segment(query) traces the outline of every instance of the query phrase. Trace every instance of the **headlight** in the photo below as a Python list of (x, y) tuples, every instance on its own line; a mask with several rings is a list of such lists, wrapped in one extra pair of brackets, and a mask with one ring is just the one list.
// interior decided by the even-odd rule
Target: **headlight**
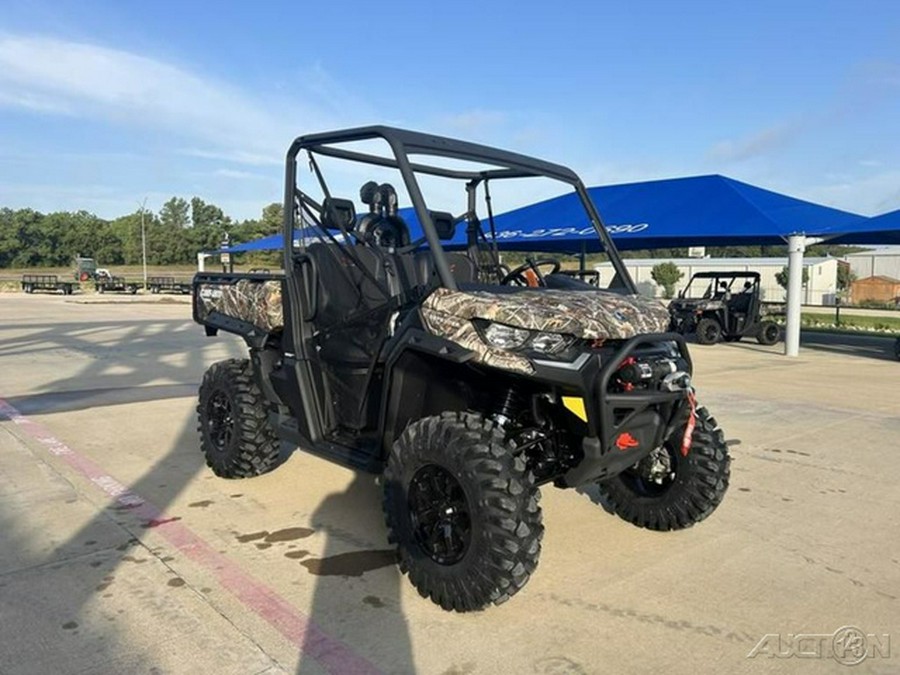
[(531, 334), (528, 330), (492, 322), (484, 326), (481, 331), (481, 335), (486, 342), (493, 347), (510, 350), (518, 349), (525, 345)]
[(534, 350), (543, 354), (557, 354), (571, 345), (573, 338), (567, 335), (556, 333), (550, 333), (542, 332), (536, 334), (531, 341), (531, 348)]
[(557, 333), (533, 331), (504, 324), (492, 322), (476, 318), (473, 322), (483, 340), (492, 347), (506, 350), (519, 351), (532, 351), (544, 355), (555, 355), (562, 352), (573, 344), (575, 340), (574, 336)]

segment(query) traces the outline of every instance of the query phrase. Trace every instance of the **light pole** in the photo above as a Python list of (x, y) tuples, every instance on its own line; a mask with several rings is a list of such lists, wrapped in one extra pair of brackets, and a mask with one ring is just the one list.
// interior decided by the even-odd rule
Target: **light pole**
[(147, 198), (146, 196), (140, 204), (141, 224), (142, 252), (143, 274), (143, 287), (145, 293), (148, 287), (147, 264), (146, 244), (145, 225), (145, 207)]

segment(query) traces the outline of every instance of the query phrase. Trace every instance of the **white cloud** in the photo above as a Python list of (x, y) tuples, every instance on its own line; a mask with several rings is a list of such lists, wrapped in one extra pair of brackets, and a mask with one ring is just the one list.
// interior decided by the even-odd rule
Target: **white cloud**
[(773, 151), (781, 149), (791, 143), (798, 131), (798, 125), (784, 123), (769, 127), (745, 137), (725, 140), (715, 144), (707, 153), (709, 159), (724, 162), (738, 162), (768, 154)]
[(268, 180), (268, 177), (248, 171), (229, 169), (221, 168), (223, 169), (217, 169), (214, 173), (215, 176), (244, 180)]
[(459, 133), (469, 136), (478, 135), (501, 126), (508, 122), (508, 115), (502, 111), (479, 109), (475, 109), (443, 117), (438, 120), (439, 125), (446, 128), (452, 129), (454, 133)]
[(836, 180), (826, 180), (826, 182), (803, 189), (795, 196), (866, 215), (876, 215), (900, 208), (900, 170), (891, 170), (864, 177), (854, 178), (843, 176)]
[[(64, 114), (174, 132), (184, 142), (204, 147), (193, 154), (206, 153), (223, 155), (236, 162), (260, 163), (261, 158), (271, 158), (278, 164), (290, 139), (298, 133), (327, 126), (327, 114), (310, 105), (292, 103), (290, 120), (276, 114), (254, 97), (236, 87), (171, 63), (121, 50), (91, 44), (70, 42), (48, 37), (28, 37), (0, 34), (0, 106), (22, 108), (43, 113)], [(303, 129), (295, 128), (302, 121)]]

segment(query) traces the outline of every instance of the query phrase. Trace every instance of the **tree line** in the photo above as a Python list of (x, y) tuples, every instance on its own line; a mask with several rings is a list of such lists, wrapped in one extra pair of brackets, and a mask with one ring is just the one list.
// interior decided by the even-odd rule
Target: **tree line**
[[(0, 268), (21, 267), (64, 267), (70, 265), (75, 256), (93, 257), (100, 266), (141, 264), (142, 260), (141, 221), (143, 215), (147, 249), (147, 263), (153, 265), (193, 264), (198, 251), (219, 249), (224, 234), (228, 233), (233, 244), (248, 241), (281, 231), (283, 210), (281, 203), (272, 203), (264, 207), (259, 218), (237, 222), (225, 214), (221, 208), (198, 197), (189, 200), (173, 196), (156, 212), (138, 210), (111, 220), (103, 219), (87, 211), (41, 213), (32, 209), (0, 208)], [(785, 256), (785, 246), (741, 246), (735, 247), (707, 248), (707, 254), (713, 257)], [(650, 251), (630, 251), (622, 253), (624, 257), (678, 258), (687, 256), (687, 249), (657, 249)], [(816, 246), (808, 250), (808, 255), (841, 255), (861, 249), (848, 247)], [(605, 261), (606, 255), (588, 255), (589, 264)], [(507, 253), (508, 262), (517, 263), (525, 254)]]
[(106, 220), (86, 211), (41, 213), (32, 209), (0, 208), (0, 268), (21, 267), (62, 267), (70, 265), (75, 256), (93, 257), (101, 266), (142, 264), (141, 220), (143, 216), (148, 265), (190, 264), (195, 262), (197, 251), (218, 249), (225, 233), (229, 233), (232, 243), (247, 241), (281, 231), (283, 206), (275, 202), (263, 208), (259, 218), (237, 222), (225, 214), (221, 208), (195, 196), (189, 201), (180, 197), (171, 197), (158, 212), (138, 210), (111, 220)]

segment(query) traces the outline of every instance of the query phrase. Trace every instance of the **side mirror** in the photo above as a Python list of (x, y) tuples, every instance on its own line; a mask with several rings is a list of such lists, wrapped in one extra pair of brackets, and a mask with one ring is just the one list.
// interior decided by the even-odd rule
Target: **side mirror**
[(329, 230), (343, 230), (348, 231), (353, 229), (355, 225), (356, 219), (355, 207), (351, 200), (335, 198), (327, 198), (323, 201), (322, 212), (322, 225)]

